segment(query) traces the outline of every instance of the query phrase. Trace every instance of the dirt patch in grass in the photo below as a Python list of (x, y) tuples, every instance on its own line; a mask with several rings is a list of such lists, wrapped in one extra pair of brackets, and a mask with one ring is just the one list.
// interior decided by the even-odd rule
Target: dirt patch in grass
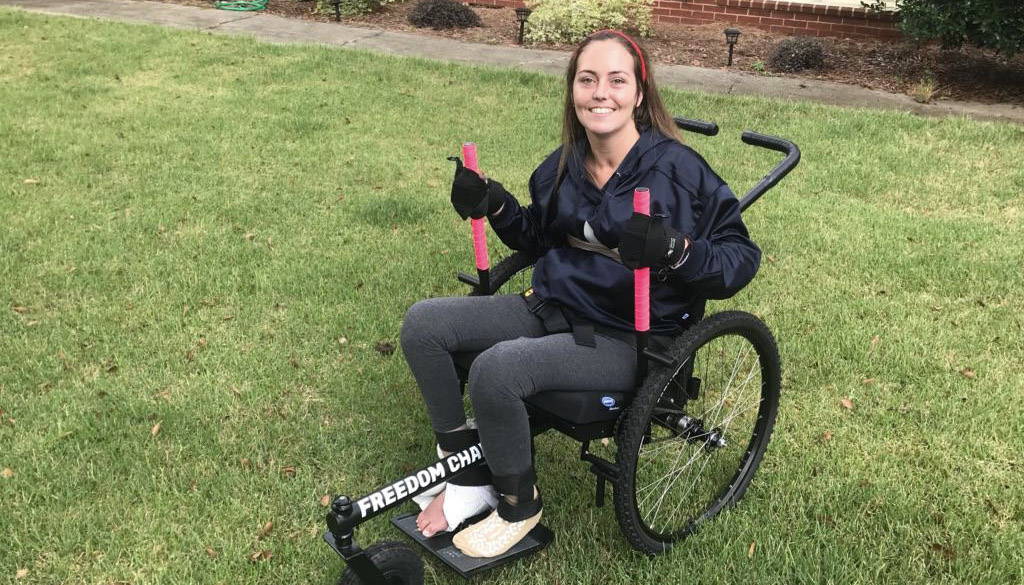
[[(827, 80), (909, 95), (920, 101), (944, 99), (1024, 105), (1024, 55), (1008, 58), (977, 49), (944, 50), (934, 45), (918, 46), (909, 42), (820, 38), (827, 56), (823, 68), (794, 74), (774, 72), (768, 65), (773, 48), (788, 35), (745, 27), (735, 48), (732, 69), (756, 74)], [(408, 22), (408, 14), (415, 3), (409, 1), (387, 5), (379, 12), (365, 16), (341, 18), (343, 24), (457, 39), (470, 42), (503, 45), (516, 45), (517, 26), (512, 8), (473, 7), (484, 26), (461, 30), (436, 30), (416, 28)], [(687, 25), (655, 24), (653, 37), (641, 41), (655, 63), (680, 64), (708, 68), (726, 68), (727, 51), (723, 33), (724, 25)], [(316, 13), (314, 0), (269, 0), (266, 13), (282, 16), (332, 22), (334, 16)], [(161, 0), (181, 4), (210, 7), (212, 2), (205, 0)], [(542, 44), (534, 47), (569, 51), (569, 46)]]

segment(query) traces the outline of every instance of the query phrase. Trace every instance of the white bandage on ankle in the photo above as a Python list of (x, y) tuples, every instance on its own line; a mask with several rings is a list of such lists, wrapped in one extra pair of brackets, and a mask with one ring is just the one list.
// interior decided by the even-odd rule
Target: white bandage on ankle
[(464, 486), (448, 483), (443, 504), (443, 512), (450, 531), (454, 530), (467, 519), (483, 512), (493, 509), (497, 506), (498, 495), (494, 487), (489, 485), (481, 486)]

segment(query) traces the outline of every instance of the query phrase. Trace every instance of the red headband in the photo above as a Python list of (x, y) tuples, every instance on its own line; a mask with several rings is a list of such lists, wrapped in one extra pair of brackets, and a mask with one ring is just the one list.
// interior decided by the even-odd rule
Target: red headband
[(602, 33), (611, 33), (617, 35), (628, 42), (632, 47), (636, 53), (640, 61), (641, 77), (642, 81), (646, 83), (647, 77), (647, 73), (644, 56), (637, 43), (630, 37), (626, 34), (620, 31), (612, 29), (604, 29), (591, 34), (591, 38)]

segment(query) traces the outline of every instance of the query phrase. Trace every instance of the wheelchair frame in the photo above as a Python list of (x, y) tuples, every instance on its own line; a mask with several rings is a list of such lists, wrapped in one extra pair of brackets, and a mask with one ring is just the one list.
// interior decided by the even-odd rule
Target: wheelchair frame
[[(483, 451), (479, 443), (426, 466), (355, 500), (343, 495), (334, 498), (327, 516), (327, 530), (322, 537), (342, 558), (360, 582), (367, 585), (383, 585), (396, 582), (408, 583), (377, 565), (387, 561), (410, 561), (409, 557), (401, 558), (400, 545), (393, 545), (386, 551), (391, 554), (387, 559), (375, 554), (373, 546), (364, 551), (355, 541), (355, 530), (359, 525), (404, 503), (436, 486), (484, 463)], [(591, 441), (615, 436), (618, 423), (630, 409), (624, 408), (618, 418), (582, 424), (572, 422), (527, 402), (532, 437), (553, 429), (580, 442), (580, 459), (588, 463), (596, 478), (595, 505), (601, 507), (605, 503), (607, 481), (617, 484), (620, 474), (619, 465), (590, 452)], [(792, 142), (776, 137), (746, 131), (741, 135), (744, 143), (784, 153), (786, 158), (778, 164), (740, 200), (741, 213), (787, 175), (800, 161), (800, 151)], [(406, 515), (392, 522), (464, 577), (527, 555), (547, 545), (554, 537), (549, 530), (540, 525), (530, 534), (534, 541), (526, 547), (517, 547), (490, 562), (460, 563), (415, 536), (415, 526), (403, 521), (414, 515)], [(479, 279), (462, 273), (458, 275), (459, 280), (473, 287), (473, 295), (491, 295), (514, 274), (532, 265), (534, 259), (517, 252), (495, 267), (495, 274), (483, 288)], [(718, 125), (698, 120), (675, 117), (677, 127), (711, 137), (718, 133)], [(670, 367), (677, 362), (671, 357), (646, 348), (643, 355), (661, 365)], [(687, 355), (679, 369), (686, 367)], [(703, 318), (703, 307), (698, 322)], [(422, 564), (419, 569), (422, 581)], [(692, 372), (686, 372), (687, 380)]]

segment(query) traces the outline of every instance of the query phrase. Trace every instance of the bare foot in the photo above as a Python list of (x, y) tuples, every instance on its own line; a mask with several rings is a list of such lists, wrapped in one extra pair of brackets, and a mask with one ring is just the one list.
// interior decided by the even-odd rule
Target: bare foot
[(448, 525), (443, 512), (443, 506), (445, 494), (443, 491), (419, 514), (416, 521), (418, 530), (426, 537), (430, 537), (437, 533), (448, 529)]

